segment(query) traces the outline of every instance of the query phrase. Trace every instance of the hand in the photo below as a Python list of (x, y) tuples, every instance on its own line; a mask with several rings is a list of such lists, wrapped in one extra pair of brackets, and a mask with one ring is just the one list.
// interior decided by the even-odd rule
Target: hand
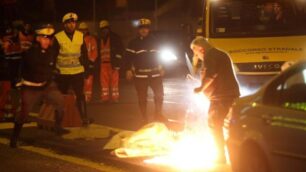
[(118, 70), (119, 72), (120, 68), (121, 67), (112, 67), (113, 70)]
[(52, 71), (54, 75), (59, 75), (60, 74), (60, 70), (58, 68), (54, 68), (56, 69), (52, 69), (54, 70)]
[(126, 76), (127, 80), (132, 80), (133, 76), (133, 72), (130, 70), (129, 69), (126, 73)]
[(165, 75), (165, 70), (163, 69), (160, 70), (160, 75), (163, 76)]
[(198, 93), (202, 92), (202, 87), (196, 87), (198, 88), (194, 88), (194, 93)]

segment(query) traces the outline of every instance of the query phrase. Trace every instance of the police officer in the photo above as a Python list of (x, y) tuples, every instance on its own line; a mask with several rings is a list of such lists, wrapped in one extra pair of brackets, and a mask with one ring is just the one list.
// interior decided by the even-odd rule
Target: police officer
[(240, 94), (239, 91), (239, 87), (234, 74), (231, 61), (229, 56), (225, 53), (220, 51), (213, 47), (208, 43), (204, 37), (198, 37), (193, 40), (191, 44), (191, 48), (196, 56), (202, 60), (203, 66), (201, 86), (194, 89), (195, 93), (203, 92), (207, 96), (210, 101), (210, 106), (208, 116), (208, 122), (210, 126), (213, 130), (215, 139), (218, 147), (220, 157), (219, 162), (225, 163), (224, 139), (222, 130), (223, 122), (230, 108), (233, 103), (234, 99), (238, 98)]
[(101, 93), (101, 98), (102, 102), (109, 102), (117, 103), (119, 100), (119, 71), (121, 66), (121, 62), (123, 57), (124, 49), (121, 39), (117, 34), (111, 31), (109, 22), (106, 20), (101, 20), (99, 24), (100, 31), (99, 44), (100, 77)]
[(158, 57), (157, 45), (157, 41), (154, 36), (150, 34), (150, 29), (151, 21), (148, 19), (144, 18), (139, 20), (138, 32), (138, 36), (134, 39), (130, 41), (126, 50), (126, 61), (127, 69), (126, 76), (129, 81), (134, 77), (135, 85), (138, 97), (139, 107), (145, 123), (149, 122), (150, 119), (147, 115), (147, 94), (149, 86), (153, 91), (154, 95), (155, 109), (155, 113), (154, 120), (162, 122), (166, 122), (166, 118), (162, 114), (163, 96), (164, 94), (162, 77), (163, 75), (163, 70), (160, 61)]
[(90, 122), (87, 116), (87, 112), (84, 91), (84, 81), (86, 73), (85, 73), (91, 65), (89, 65), (87, 54), (87, 49), (85, 44), (83, 32), (76, 30), (76, 23), (78, 18), (77, 14), (71, 12), (64, 15), (62, 19), (64, 26), (64, 30), (59, 32), (55, 35), (54, 48), (57, 53), (57, 58), (56, 65), (59, 70), (59, 74), (57, 78), (57, 82), (59, 88), (63, 94), (67, 94), (71, 86), (76, 96), (77, 106), (81, 116), (82, 121), (84, 126), (87, 126)]
[(55, 68), (55, 57), (53, 52), (50, 47), (51, 46), (52, 36), (54, 32), (54, 28), (50, 24), (43, 25), (36, 30), (36, 42), (25, 54), (23, 58), (22, 65), (22, 80), (16, 85), (21, 86), (21, 98), (22, 104), (21, 109), (21, 113), (16, 115), (16, 118), (13, 132), (11, 137), (10, 144), (13, 148), (17, 146), (17, 141), (23, 124), (28, 118), (33, 106), (39, 102), (43, 99), (47, 99), (55, 108), (55, 130), (57, 134), (62, 134), (64, 131), (61, 126), (62, 116), (63, 118), (64, 102), (63, 97), (61, 93), (58, 89), (56, 83), (53, 81)]

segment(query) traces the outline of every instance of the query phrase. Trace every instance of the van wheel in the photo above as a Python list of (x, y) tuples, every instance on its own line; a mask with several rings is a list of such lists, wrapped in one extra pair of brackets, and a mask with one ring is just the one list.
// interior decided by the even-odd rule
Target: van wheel
[(250, 145), (243, 147), (240, 154), (239, 171), (240, 172), (270, 172), (270, 171), (267, 159), (262, 150), (258, 148), (258, 146), (253, 145)]

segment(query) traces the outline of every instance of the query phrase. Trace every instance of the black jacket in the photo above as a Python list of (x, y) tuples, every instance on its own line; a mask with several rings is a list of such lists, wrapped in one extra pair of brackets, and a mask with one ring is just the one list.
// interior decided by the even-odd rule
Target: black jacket
[(32, 82), (38, 83), (51, 81), (53, 78), (54, 72), (56, 68), (55, 67), (55, 53), (50, 48), (46, 50), (42, 50), (38, 44), (34, 44), (25, 54), (22, 63), (22, 70), (21, 74), (23, 79)]
[(132, 67), (135, 69), (135, 75), (140, 77), (149, 76), (156, 76), (160, 74), (161, 66), (158, 50), (158, 47), (157, 40), (154, 36), (150, 35), (149, 34), (146, 38), (138, 37), (130, 41), (126, 50), (126, 69), (131, 71)]
[[(232, 63), (229, 56), (223, 52), (218, 50), (214, 48), (211, 48), (207, 53), (204, 58), (203, 65), (203, 81), (207, 78), (213, 79), (213, 80), (210, 86), (204, 90), (204, 93), (208, 96), (210, 100), (219, 100), (227, 98), (235, 98), (239, 97), (240, 93), (239, 92), (239, 86), (237, 81), (233, 70)], [(204, 84), (202, 80), (202, 85), (206, 84), (205, 83)]]

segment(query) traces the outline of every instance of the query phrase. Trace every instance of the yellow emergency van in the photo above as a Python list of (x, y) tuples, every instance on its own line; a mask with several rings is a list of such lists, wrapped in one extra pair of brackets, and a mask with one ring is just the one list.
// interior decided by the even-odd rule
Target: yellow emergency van
[(203, 34), (214, 47), (229, 54), (234, 64), (234, 67), (240, 84), (246, 85), (255, 84), (260, 85), (272, 76), (279, 73), (283, 65), (287, 62), (295, 61), (302, 58), (306, 58), (306, 0), (205, 0), (203, 19)]

